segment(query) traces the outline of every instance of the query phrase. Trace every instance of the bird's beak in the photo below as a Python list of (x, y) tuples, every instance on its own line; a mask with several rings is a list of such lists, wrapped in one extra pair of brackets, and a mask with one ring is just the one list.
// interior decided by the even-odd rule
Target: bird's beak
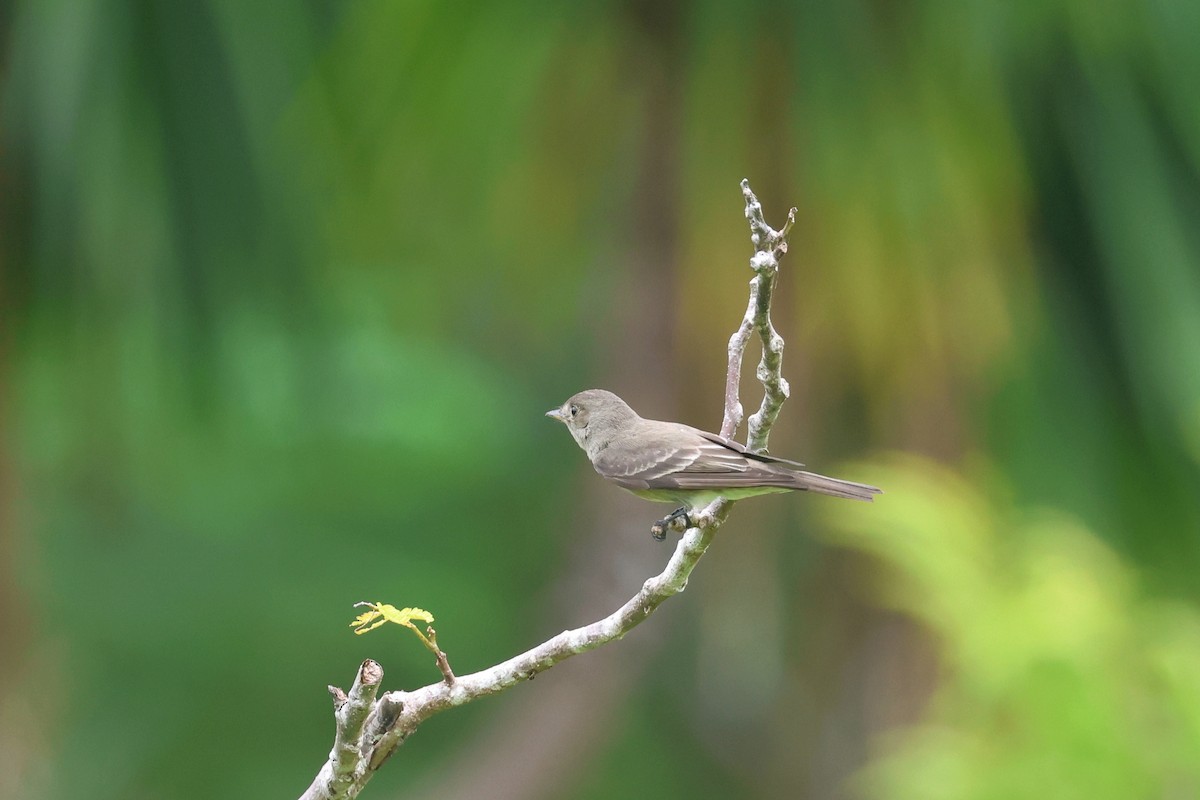
[(546, 412), (545, 415), (546, 416), (561, 422), (565, 422), (565, 418), (562, 412), (562, 408), (555, 408)]

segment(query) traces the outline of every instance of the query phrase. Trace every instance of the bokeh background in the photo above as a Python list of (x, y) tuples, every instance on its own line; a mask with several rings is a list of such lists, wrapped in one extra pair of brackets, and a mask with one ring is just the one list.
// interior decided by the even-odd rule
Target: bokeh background
[[(805, 496), (768, 497), (738, 506), (685, 592), (618, 645), (562, 665), (529, 685), (430, 720), (366, 789), (368, 797), (475, 798), (1198, 798), (1200, 790), (1200, 287), (1200, 6), (1191, 0), (986, 2), (545, 2), (40, 0), (4, 6), (0, 259), (0, 796), (39, 799), (295, 797), (307, 786), (333, 741), (327, 683), (347, 685), (364, 656), (383, 662), (386, 688), (415, 688), (439, 677), (419, 643), (400, 630), (351, 635), (352, 602), (367, 599), (430, 608), (456, 671), (474, 671), (611, 610), (663, 564), (670, 550), (647, 535), (662, 511), (602, 483), (545, 410), (589, 385), (615, 389), (646, 415), (718, 427), (726, 341), (744, 312), (750, 248), (737, 181), (748, 176), (774, 225), (800, 208), (774, 311), (793, 392), (772, 438), (773, 451), (888, 490), (873, 506)], [(758, 402), (748, 358), (745, 397)]]

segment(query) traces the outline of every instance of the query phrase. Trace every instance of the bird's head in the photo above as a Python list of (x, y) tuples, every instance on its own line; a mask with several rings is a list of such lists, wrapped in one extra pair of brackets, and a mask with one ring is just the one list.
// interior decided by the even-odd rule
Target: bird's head
[(561, 407), (545, 412), (547, 416), (564, 423), (578, 444), (590, 453), (605, 446), (624, 428), (639, 419), (638, 415), (617, 395), (602, 389), (589, 389), (572, 396)]

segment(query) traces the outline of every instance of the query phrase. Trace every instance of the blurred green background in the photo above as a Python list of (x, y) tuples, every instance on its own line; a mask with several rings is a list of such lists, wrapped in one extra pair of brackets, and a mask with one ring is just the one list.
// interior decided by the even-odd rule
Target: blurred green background
[[(350, 634), (355, 600), (428, 607), (457, 672), (477, 670), (616, 608), (671, 552), (647, 534), (660, 509), (601, 483), (570, 439), (541, 413), (589, 385), (615, 389), (646, 415), (718, 427), (726, 342), (745, 309), (749, 243), (737, 181), (748, 176), (774, 225), (800, 207), (774, 310), (793, 392), (772, 438), (773, 451), (888, 490), (873, 506), (805, 496), (768, 497), (738, 506), (684, 593), (621, 643), (568, 663), (509, 693), (432, 719), (381, 771), (364, 796), (443, 798), (1191, 798), (1200, 790), (1200, 166), (1200, 5), (1190, 1), (509, 3), (42, 0), (5, 6), (0, 184), (0, 796), (22, 798), (292, 797), (306, 788), (333, 741), (327, 683), (347, 685), (364, 656), (383, 662), (386, 688), (413, 688), (439, 679), (429, 657), (404, 633)], [(759, 399), (748, 358), (746, 400)]]

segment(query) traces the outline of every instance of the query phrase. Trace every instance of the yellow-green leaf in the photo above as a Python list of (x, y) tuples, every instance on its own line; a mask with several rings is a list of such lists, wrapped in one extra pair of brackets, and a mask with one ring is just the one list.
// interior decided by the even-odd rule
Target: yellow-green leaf
[(357, 605), (367, 606), (369, 610), (357, 616), (350, 626), (354, 628), (356, 634), (363, 634), (389, 622), (407, 627), (420, 634), (413, 620), (431, 624), (435, 618), (429, 611), (409, 606), (399, 610), (392, 605), (383, 603), (362, 602)]

